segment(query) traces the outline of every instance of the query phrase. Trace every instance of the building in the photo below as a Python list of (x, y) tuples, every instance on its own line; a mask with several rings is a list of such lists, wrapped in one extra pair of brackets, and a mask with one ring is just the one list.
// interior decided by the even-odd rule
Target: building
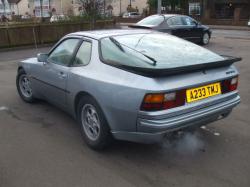
[(11, 17), (12, 14), (16, 14), (17, 12), (17, 3), (21, 0), (0, 0), (0, 16), (5, 15), (7, 17)]
[(110, 7), (107, 9), (112, 9), (112, 12), (114, 16), (118, 16), (123, 14), (123, 13), (127, 12), (127, 8), (131, 5), (131, 7), (134, 9), (136, 9), (140, 12), (138, 13), (143, 13), (144, 8), (145, 9), (147, 9), (148, 5), (147, 4), (147, 0), (106, 0), (106, 7)]
[(210, 24), (218, 24), (241, 25), (245, 25), (246, 19), (247, 21), (250, 17), (250, 0), (189, 0), (189, 8), (188, 13), (191, 15), (198, 17), (206, 22)]
[(17, 2), (16, 0), (15, 11), (15, 15), (24, 15), (29, 14), (29, 0), (18, 0)]
[[(73, 0), (72, 1), (68, 0), (29, 0), (29, 13), (34, 16), (37, 17), (49, 17), (54, 14), (59, 14), (59, 15), (63, 14), (66, 15), (73, 14)], [(20, 0), (23, 1), (25, 0)], [(42, 12), (41, 10), (42, 8)]]

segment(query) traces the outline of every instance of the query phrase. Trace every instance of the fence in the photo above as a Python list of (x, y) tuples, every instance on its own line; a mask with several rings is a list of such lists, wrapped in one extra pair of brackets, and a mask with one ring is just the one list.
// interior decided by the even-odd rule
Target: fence
[[(53, 43), (59, 40), (60, 38), (69, 33), (74, 32), (93, 29), (91, 23), (87, 22), (67, 22), (63, 23), (52, 23), (54, 24), (49, 23), (37, 24), (14, 25), (0, 26), (0, 48), (7, 48), (26, 45), (37, 45), (42, 44)], [(105, 21), (96, 21), (94, 29), (114, 28), (115, 22), (112, 20)]]

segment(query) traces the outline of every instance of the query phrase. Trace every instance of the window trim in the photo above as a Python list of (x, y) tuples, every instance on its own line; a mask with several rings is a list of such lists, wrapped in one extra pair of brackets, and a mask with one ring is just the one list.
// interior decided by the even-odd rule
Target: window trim
[[(79, 47), (79, 46), (82, 42), (82, 37), (72, 36), (68, 37), (65, 37), (60, 40), (54, 45), (50, 51), (49, 50), (47, 62), (52, 63), (57, 65), (66, 67), (70, 67), (70, 64), (71, 66), (73, 60), (75, 57), (76, 51)], [(75, 49), (74, 50), (71, 58), (69, 63), (67, 65), (61, 64), (56, 63), (52, 61), (48, 61), (49, 58), (51, 54), (57, 47), (65, 41), (69, 39), (77, 39), (79, 40), (77, 44)]]
[[(80, 38), (82, 39), (80, 43), (77, 47), (75, 53), (74, 51), (73, 59), (70, 64), (70, 67), (81, 67), (89, 65), (92, 59), (93, 49), (93, 43), (91, 39), (84, 38)], [(80, 48), (83, 43), (83, 42), (87, 42), (91, 43), (91, 47), (90, 58), (89, 62), (86, 64), (77, 64), (76, 66), (75, 62), (74, 64), (76, 56)]]

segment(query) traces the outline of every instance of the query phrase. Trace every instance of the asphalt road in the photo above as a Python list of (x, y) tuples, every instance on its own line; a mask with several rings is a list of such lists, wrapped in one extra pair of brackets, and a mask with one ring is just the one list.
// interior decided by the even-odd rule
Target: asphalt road
[(46, 103), (42, 102), (32, 105), (24, 103), (17, 94), (15, 86), (16, 61), (34, 55), (39, 52), (46, 52), (50, 48), (44, 48), (4, 52), (0, 52), (0, 187), (51, 187), (58, 186), (62, 187), (93, 186), (153, 186), (218, 187), (250, 187), (250, 118), (249, 111), (250, 101), (249, 97), (250, 89), (250, 34), (246, 31), (230, 31), (216, 30), (208, 48), (218, 53), (243, 57), (243, 61), (236, 64), (241, 73), (239, 89), (242, 97), (242, 102), (228, 118), (212, 124), (194, 134), (186, 134), (171, 140), (166, 140), (160, 145), (145, 145), (123, 142), (116, 142), (107, 150), (100, 153), (90, 150), (82, 141), (78, 127), (73, 119), (65, 113)]

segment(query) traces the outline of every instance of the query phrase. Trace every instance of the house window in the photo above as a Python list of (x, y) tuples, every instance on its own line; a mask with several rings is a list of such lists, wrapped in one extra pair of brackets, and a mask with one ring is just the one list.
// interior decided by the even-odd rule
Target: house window
[(199, 2), (195, 3), (189, 3), (189, 15), (200, 15), (201, 13), (201, 7)]

